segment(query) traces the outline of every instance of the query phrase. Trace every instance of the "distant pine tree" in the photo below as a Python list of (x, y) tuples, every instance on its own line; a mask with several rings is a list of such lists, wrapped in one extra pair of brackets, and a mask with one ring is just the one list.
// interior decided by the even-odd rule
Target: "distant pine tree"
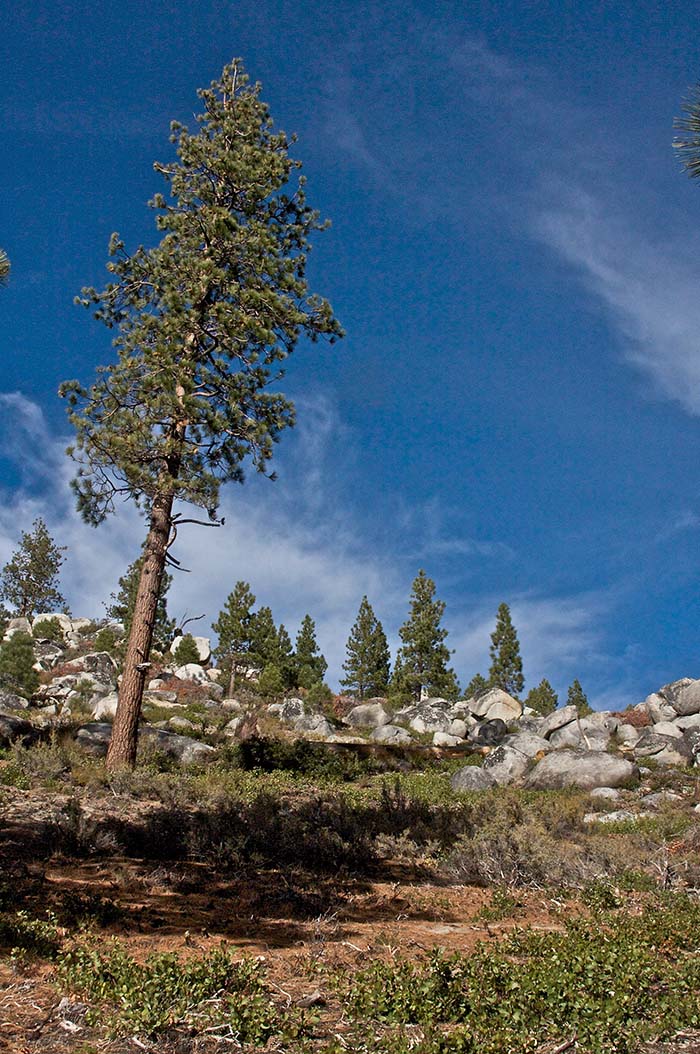
[(22, 532), (20, 544), (0, 573), (0, 595), (14, 610), (16, 616), (31, 618), (37, 614), (66, 609), (66, 603), (58, 588), (58, 579), (66, 548), (55, 544), (42, 518), (34, 520), (32, 532)]
[(340, 682), (342, 686), (351, 689), (361, 700), (369, 696), (380, 696), (386, 693), (389, 679), (390, 657), (386, 636), (381, 623), (376, 617), (365, 595), (361, 602), (357, 618), (351, 630), (346, 646), (347, 656), (343, 668), (347, 676)]
[(309, 688), (314, 684), (322, 682), (327, 668), (327, 663), (320, 651), (316, 640), (314, 620), (307, 613), (302, 621), (296, 640), (295, 657), (298, 685), (304, 688)]
[(571, 705), (575, 706), (579, 716), (584, 716), (593, 712), (586, 696), (578, 679), (575, 679), (568, 689), (567, 698), (567, 705)]
[(522, 663), (518, 638), (512, 623), (508, 605), (503, 603), (498, 607), (496, 626), (491, 638), (491, 645), (490, 649), (491, 663), (489, 674), (489, 686), (499, 688), (515, 697), (524, 689), (524, 681)]
[(398, 655), (396, 668), (392, 680), (392, 689), (398, 693), (405, 692), (418, 701), (424, 691), (431, 695), (456, 698), (459, 693), (459, 687), (454, 670), (446, 666), (452, 653), (444, 642), (449, 632), (439, 624), (445, 611), (445, 603), (435, 599), (435, 583), (421, 569), (413, 583), (409, 617), (400, 629), (399, 634), (403, 643)]
[(558, 702), (558, 697), (550, 683), (547, 679), (543, 679), (538, 686), (531, 690), (525, 700), (525, 705), (533, 710), (540, 715), (545, 716), (551, 713), (557, 708)]

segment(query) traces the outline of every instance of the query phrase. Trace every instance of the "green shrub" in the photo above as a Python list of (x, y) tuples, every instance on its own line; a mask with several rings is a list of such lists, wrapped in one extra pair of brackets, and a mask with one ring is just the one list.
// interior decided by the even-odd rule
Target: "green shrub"
[(143, 964), (137, 963), (117, 941), (106, 949), (82, 945), (60, 957), (56, 974), (62, 987), (98, 1004), (89, 1014), (90, 1021), (102, 1019), (114, 1035), (155, 1034), (178, 1025), (200, 1030), (218, 1025), (229, 1025), (239, 1044), (264, 1045), (272, 1034), (281, 1030), (283, 1021), (268, 994), (259, 961), (250, 959), (234, 960), (231, 952), (224, 948), (215, 949), (200, 957), (183, 960), (175, 953), (153, 954)]
[(96, 635), (94, 639), (94, 647), (97, 652), (106, 652), (115, 658), (121, 658), (123, 650), (124, 644), (123, 638), (117, 634), (114, 630), (108, 627), (103, 627)]
[(318, 681), (309, 688), (306, 696), (306, 700), (311, 706), (315, 706), (321, 708), (326, 708), (333, 702), (333, 694), (328, 686), (322, 682)]
[(191, 634), (185, 634), (175, 639), (171, 646), (171, 653), (178, 665), (182, 666), (190, 663), (199, 664), (201, 663), (199, 652), (195, 640)]
[[(694, 950), (700, 925), (700, 903), (681, 896), (674, 901), (659, 899), (637, 916), (618, 913), (613, 920), (604, 916), (569, 921), (563, 933), (525, 931), (496, 944), (481, 944), (470, 957), (445, 956), (437, 950), (416, 963), (403, 961), (377, 962), (354, 977), (344, 995), (364, 1034), (369, 1031), (368, 1021), (421, 1025), (427, 1040), (414, 1048), (428, 1054), (451, 1051), (473, 1054), (500, 1054), (504, 1051), (530, 1052), (577, 1037), (577, 1048), (592, 1054), (633, 1054), (647, 1038), (671, 1036), (679, 1030), (700, 1026), (700, 964)], [(376, 1051), (401, 1049), (380, 1042), (367, 1048)]]
[(24, 696), (31, 697), (39, 685), (39, 679), (37, 671), (32, 668), (35, 661), (32, 637), (27, 633), (19, 632), (13, 634), (11, 638), (0, 645), (0, 686)]
[(64, 640), (63, 630), (59, 619), (55, 617), (47, 619), (41, 619), (36, 625), (32, 627), (32, 635), (34, 639), (43, 639), (62, 644)]

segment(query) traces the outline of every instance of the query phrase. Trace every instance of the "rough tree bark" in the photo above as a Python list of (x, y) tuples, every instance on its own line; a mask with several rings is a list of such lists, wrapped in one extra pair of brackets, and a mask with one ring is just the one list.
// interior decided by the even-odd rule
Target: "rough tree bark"
[(154, 498), (150, 519), (150, 527), (145, 546), (145, 554), (139, 581), (119, 692), (118, 702), (106, 764), (109, 771), (125, 767), (133, 768), (136, 760), (138, 729), (143, 691), (147, 674), (157, 608), (172, 524), (173, 495)]

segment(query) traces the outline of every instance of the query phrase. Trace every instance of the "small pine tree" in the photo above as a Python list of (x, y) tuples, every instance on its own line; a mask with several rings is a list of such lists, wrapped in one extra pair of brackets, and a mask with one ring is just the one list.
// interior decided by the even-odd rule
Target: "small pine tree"
[(0, 686), (8, 690), (29, 698), (35, 693), (39, 685), (38, 672), (32, 668), (35, 661), (32, 638), (28, 633), (17, 632), (0, 645)]
[(456, 698), (459, 693), (459, 686), (453, 669), (447, 667), (451, 652), (444, 642), (449, 632), (439, 625), (445, 609), (445, 603), (434, 599), (435, 584), (421, 569), (413, 584), (409, 618), (398, 632), (404, 645), (400, 648), (392, 684), (393, 690), (399, 693), (408, 692), (413, 699), (419, 700), (423, 691), (448, 698)]
[(192, 634), (185, 634), (175, 639), (171, 647), (171, 651), (175, 659), (180, 666), (191, 663), (200, 664), (201, 661), (198, 649)]
[(322, 682), (327, 668), (327, 663), (320, 651), (316, 640), (314, 620), (307, 613), (302, 621), (296, 640), (295, 662), (298, 673), (298, 683), (300, 687), (309, 688), (316, 682)]
[(361, 602), (357, 618), (352, 628), (346, 646), (347, 657), (343, 667), (348, 677), (340, 681), (341, 685), (354, 691), (363, 700), (367, 695), (380, 696), (386, 694), (389, 678), (390, 659), (388, 644), (381, 622), (377, 619), (366, 595)]
[(497, 687), (515, 697), (524, 689), (524, 681), (518, 636), (512, 623), (508, 604), (503, 603), (498, 607), (496, 626), (491, 638), (490, 656), (492, 661), (489, 673), (489, 687)]
[[(143, 554), (130, 564), (125, 573), (119, 580), (117, 593), (111, 595), (111, 604), (105, 606), (108, 617), (122, 623), (125, 628), (126, 638), (130, 634), (136, 602), (137, 594), (144, 558)], [(172, 576), (165, 571), (162, 578), (153, 631), (153, 646), (163, 652), (169, 649), (176, 624), (174, 619), (169, 618), (167, 607), (167, 594), (172, 582)]]
[(484, 695), (489, 689), (489, 682), (479, 673), (475, 673), (468, 685), (464, 690), (464, 699), (478, 699), (480, 695)]
[(237, 675), (250, 666), (255, 666), (255, 659), (252, 653), (253, 644), (252, 635), (253, 614), (252, 609), (256, 599), (246, 582), (239, 580), (230, 594), (212, 627), (218, 636), (218, 643), (213, 653), (223, 669), (229, 671), (229, 680), (228, 695), (233, 695)]
[(58, 579), (66, 548), (57, 546), (48, 531), (43, 519), (34, 520), (32, 532), (23, 532), (18, 548), (0, 573), (0, 595), (14, 610), (17, 616), (31, 618), (36, 614), (45, 613), (58, 609), (66, 611), (66, 603), (58, 588)]
[(575, 679), (569, 687), (567, 695), (567, 705), (571, 705), (575, 706), (579, 716), (584, 716), (593, 712), (593, 711), (578, 679)]
[(533, 710), (541, 716), (545, 716), (551, 713), (557, 708), (558, 702), (558, 697), (550, 683), (547, 679), (543, 679), (538, 686), (532, 689), (528, 694), (525, 701), (525, 705)]

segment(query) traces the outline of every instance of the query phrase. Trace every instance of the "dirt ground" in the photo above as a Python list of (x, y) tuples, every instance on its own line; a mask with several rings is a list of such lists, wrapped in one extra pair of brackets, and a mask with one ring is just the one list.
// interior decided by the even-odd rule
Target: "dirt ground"
[[(70, 894), (102, 898), (114, 904), (119, 917), (99, 930), (103, 938), (118, 937), (138, 959), (153, 952), (176, 951), (183, 955), (199, 954), (224, 941), (247, 955), (264, 959), (268, 978), (281, 1003), (301, 1005), (307, 999), (317, 1003), (330, 1031), (337, 1025), (332, 994), (323, 991), (322, 968), (354, 970), (375, 958), (417, 955), (435, 947), (450, 951), (469, 951), (478, 940), (494, 938), (516, 925), (558, 928), (557, 903), (533, 893), (521, 895), (510, 918), (491, 922), (479, 917), (479, 912), (491, 901), (491, 892), (480, 888), (442, 885), (405, 876), (397, 864), (391, 881), (333, 880), (276, 871), (222, 878), (206, 866), (179, 862), (172, 865), (115, 858), (105, 862), (53, 861), (41, 869), (29, 868), (23, 880), (37, 889), (27, 900), (50, 908)], [(44, 1051), (143, 1051), (141, 1041), (104, 1042), (83, 1021), (72, 1021), (60, 1007), (61, 994), (51, 982), (51, 966), (29, 964), (16, 972), (8, 961), (0, 961), (0, 1052), (14, 1054)]]

